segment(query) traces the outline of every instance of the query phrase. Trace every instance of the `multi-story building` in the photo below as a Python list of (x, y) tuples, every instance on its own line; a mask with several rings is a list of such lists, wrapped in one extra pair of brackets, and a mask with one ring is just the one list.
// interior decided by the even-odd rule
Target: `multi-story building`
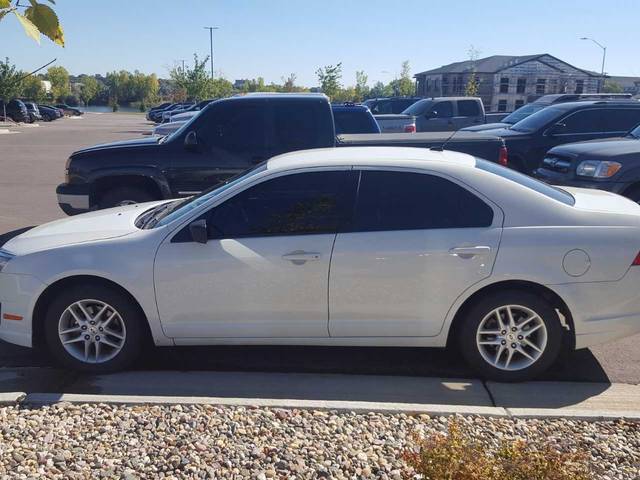
[(487, 111), (512, 111), (546, 94), (563, 93), (595, 93), (599, 91), (602, 79), (599, 74), (575, 67), (549, 54), (517, 56), (496, 55), (480, 59), (458, 62), (415, 74), (417, 95), (428, 97), (453, 96), (464, 95), (471, 78), (475, 77), (477, 84), (477, 95), (481, 97)]

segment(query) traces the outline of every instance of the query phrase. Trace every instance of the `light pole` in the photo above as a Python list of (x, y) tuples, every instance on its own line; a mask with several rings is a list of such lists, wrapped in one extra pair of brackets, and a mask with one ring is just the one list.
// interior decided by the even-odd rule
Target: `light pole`
[(604, 87), (605, 71), (605, 64), (607, 48), (608, 47), (604, 46), (594, 39), (590, 37), (582, 37), (579, 39), (584, 40), (589, 40), (591, 41), (603, 50), (602, 63), (601, 69), (602, 87)]
[(213, 49), (213, 30), (216, 30), (220, 28), (218, 27), (212, 27), (208, 26), (210, 27), (204, 27), (204, 28), (209, 30), (210, 36), (210, 55), (211, 73), (211, 77), (213, 80), (214, 74), (214, 70)]

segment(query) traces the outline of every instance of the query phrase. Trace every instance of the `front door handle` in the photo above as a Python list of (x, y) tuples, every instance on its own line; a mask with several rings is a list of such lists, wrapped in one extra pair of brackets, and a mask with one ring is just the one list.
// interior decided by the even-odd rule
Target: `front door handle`
[(476, 256), (480, 256), (487, 255), (491, 252), (491, 247), (487, 246), (472, 246), (468, 247), (455, 247), (450, 249), (449, 252), (450, 255), (457, 256), (461, 258), (472, 258)]
[(295, 264), (301, 264), (305, 263), (309, 261), (316, 261), (321, 258), (321, 254), (317, 252), (295, 251), (284, 255), (281, 257), (285, 260), (290, 261)]

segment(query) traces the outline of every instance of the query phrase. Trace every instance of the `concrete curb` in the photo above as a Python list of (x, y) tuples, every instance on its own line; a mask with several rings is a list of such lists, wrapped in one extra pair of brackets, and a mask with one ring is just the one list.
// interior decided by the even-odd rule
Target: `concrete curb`
[[(628, 411), (619, 411), (580, 409), (548, 409), (471, 406), (373, 402), (282, 399), (202, 397), (144, 396), (40, 393), (26, 394), (12, 393), (7, 395), (7, 399), (14, 398), (22, 404), (38, 406), (67, 402), (76, 404), (91, 403), (99, 403), (121, 405), (211, 405), (326, 410), (363, 413), (374, 412), (392, 414), (427, 414), (433, 416), (474, 415), (488, 417), (531, 419), (567, 419), (593, 421), (615, 420), (622, 419), (640, 421), (640, 410)], [(8, 399), (5, 403), (10, 403)]]
[(26, 392), (2, 392), (0, 395), (0, 405), (3, 405), (19, 403), (26, 398)]

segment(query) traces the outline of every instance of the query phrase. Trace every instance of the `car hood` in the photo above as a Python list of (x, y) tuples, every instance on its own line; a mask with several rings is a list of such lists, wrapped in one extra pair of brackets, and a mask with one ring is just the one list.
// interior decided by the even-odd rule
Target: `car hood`
[(110, 149), (125, 148), (132, 148), (145, 147), (159, 144), (157, 138), (150, 138), (146, 137), (146, 138), (127, 140), (96, 145), (94, 146), (79, 150), (73, 153), (73, 155), (83, 154), (85, 153), (97, 151)]
[(594, 140), (563, 145), (553, 148), (550, 153), (571, 155), (572, 156), (592, 156), (601, 158), (606, 157), (613, 157), (631, 154), (636, 154), (640, 153), (640, 140), (628, 137), (622, 138), (618, 137), (601, 140)]
[(181, 121), (185, 121), (197, 115), (201, 111), (189, 111), (172, 116), (172, 122)]
[(133, 223), (142, 212), (167, 201), (161, 201), (127, 206), (91, 212), (58, 220), (35, 227), (13, 238), (3, 245), (3, 249), (17, 255), (22, 255), (64, 246), (121, 237), (140, 230)]
[(499, 122), (501, 123), (490, 123), (473, 126), (463, 128), (460, 130), (467, 131), (483, 131), (490, 130), (503, 129), (507, 128), (511, 125), (507, 123)]

